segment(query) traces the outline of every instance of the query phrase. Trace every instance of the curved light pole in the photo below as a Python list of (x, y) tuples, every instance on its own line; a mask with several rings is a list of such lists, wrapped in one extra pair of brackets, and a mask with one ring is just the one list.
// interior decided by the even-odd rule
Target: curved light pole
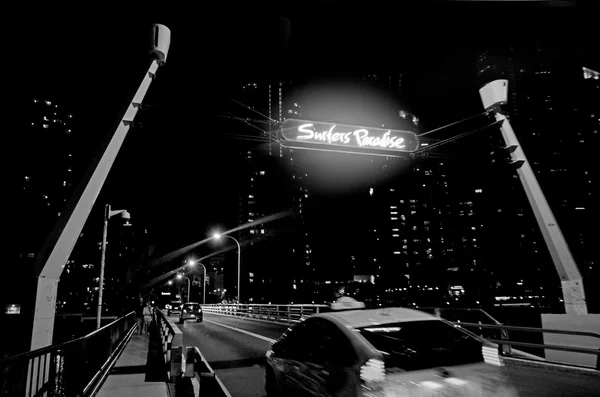
[(104, 221), (103, 236), (101, 250), (100, 276), (99, 279), (98, 303), (97, 312), (97, 329), (99, 329), (101, 325), (101, 318), (103, 294), (104, 272), (105, 267), (106, 251), (107, 238), (108, 222), (110, 218), (116, 215), (121, 215), (121, 217), (127, 221), (130, 219), (130, 214), (125, 210), (118, 210), (112, 211), (110, 205), (106, 203), (104, 214)]
[(197, 261), (189, 260), (188, 260), (187, 264), (191, 266), (198, 264), (203, 267), (203, 301), (202, 303), (204, 306), (205, 302), (206, 282), (207, 272), (205, 265)]
[(181, 274), (178, 274), (177, 277), (179, 279), (183, 278), (183, 277), (187, 279), (188, 283), (187, 296), (187, 303), (190, 303), (190, 291), (191, 281), (188, 277)]
[(241, 249), (238, 240), (231, 236), (227, 235), (223, 235), (219, 233), (214, 233), (212, 237), (218, 240), (222, 237), (230, 238), (236, 242), (238, 250), (237, 253), (238, 253), (237, 257), (238, 261), (237, 288), (237, 299), (238, 305), (240, 302), (240, 291), (241, 259)]

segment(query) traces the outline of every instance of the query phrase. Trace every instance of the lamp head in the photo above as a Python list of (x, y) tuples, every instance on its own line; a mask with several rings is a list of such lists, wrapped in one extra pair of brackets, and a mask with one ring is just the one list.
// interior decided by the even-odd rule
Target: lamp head
[(221, 238), (221, 234), (217, 232), (213, 233), (213, 238), (218, 239), (220, 239)]

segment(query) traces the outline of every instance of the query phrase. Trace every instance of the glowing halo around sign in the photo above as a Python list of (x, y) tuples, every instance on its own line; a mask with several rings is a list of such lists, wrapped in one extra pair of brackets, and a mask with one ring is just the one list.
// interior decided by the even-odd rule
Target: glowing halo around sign
[[(286, 140), (280, 143), (285, 147), (296, 148), (371, 155), (392, 156), (415, 152), (419, 147), (418, 135), (409, 131), (375, 128), (304, 120), (288, 119), (282, 125), (282, 137)], [(326, 150), (323, 145), (328, 146)]]

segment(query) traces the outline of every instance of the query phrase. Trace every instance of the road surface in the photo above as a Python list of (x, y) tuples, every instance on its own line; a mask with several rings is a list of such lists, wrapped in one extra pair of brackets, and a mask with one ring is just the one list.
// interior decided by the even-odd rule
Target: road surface
[[(183, 332), (184, 346), (197, 346), (233, 397), (265, 397), (264, 384), (264, 372), (265, 354), (270, 344), (269, 340), (279, 338), (288, 326), (204, 313), (204, 322), (200, 323), (190, 321), (178, 326)], [(506, 370), (519, 392), (519, 397), (600, 397), (600, 375), (586, 375), (546, 368), (537, 368), (514, 366), (507, 366)], [(239, 330), (247, 331), (257, 336), (252, 336)], [(170, 317), (175, 322), (177, 317)], [(238, 328), (234, 330), (225, 326)]]

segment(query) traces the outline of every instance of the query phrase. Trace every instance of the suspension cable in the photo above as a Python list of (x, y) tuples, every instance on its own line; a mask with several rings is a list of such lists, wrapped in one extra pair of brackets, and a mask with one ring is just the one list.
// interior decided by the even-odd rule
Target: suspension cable
[(419, 137), (421, 137), (438, 131), (455, 125), (475, 118), (478, 117), (489, 114), (492, 110), (488, 110), (481, 113), (474, 115), (468, 117), (463, 119), (443, 126), (426, 132), (419, 135)]

